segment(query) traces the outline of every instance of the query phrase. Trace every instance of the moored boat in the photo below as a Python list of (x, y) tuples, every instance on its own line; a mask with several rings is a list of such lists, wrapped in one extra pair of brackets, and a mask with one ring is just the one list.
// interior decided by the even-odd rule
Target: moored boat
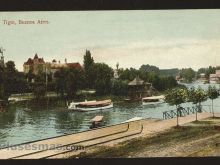
[(97, 101), (95, 100), (82, 102), (74, 103), (75, 102), (70, 103), (70, 106), (69, 104), (68, 109), (70, 109), (80, 111), (89, 111), (102, 110), (106, 109), (113, 108), (113, 104), (111, 100), (110, 99), (108, 100)]
[(102, 126), (103, 116), (96, 116), (92, 119), (91, 120), (91, 124), (90, 129), (96, 128)]
[(142, 105), (150, 105), (159, 104), (164, 102), (164, 96), (162, 95), (158, 96), (154, 96), (142, 98)]

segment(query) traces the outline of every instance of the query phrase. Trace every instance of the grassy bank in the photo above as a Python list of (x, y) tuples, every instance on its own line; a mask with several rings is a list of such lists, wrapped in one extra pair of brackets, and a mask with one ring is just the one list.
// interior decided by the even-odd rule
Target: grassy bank
[[(89, 158), (101, 158), (124, 157), (143, 157), (178, 156), (198, 156), (202, 155), (204, 156), (213, 149), (213, 153), (220, 153), (220, 146), (219, 142), (220, 138), (220, 128), (215, 124), (220, 124), (220, 118), (210, 119), (210, 120), (193, 123), (189, 126), (182, 126), (178, 128), (173, 128), (167, 131), (154, 136), (155, 137), (144, 137), (138, 138), (118, 144), (117, 146), (111, 147), (98, 147), (94, 152), (90, 153), (82, 153), (76, 157)], [(216, 145), (219, 147), (216, 149)]]

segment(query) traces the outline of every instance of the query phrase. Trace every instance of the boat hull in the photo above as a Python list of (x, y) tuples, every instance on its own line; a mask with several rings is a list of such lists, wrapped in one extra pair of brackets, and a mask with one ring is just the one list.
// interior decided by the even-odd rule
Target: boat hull
[(93, 111), (108, 109), (113, 108), (113, 103), (111, 103), (111, 104), (106, 106), (100, 107), (92, 107), (82, 108), (78, 107), (74, 108), (67, 108), (71, 110), (86, 112)]

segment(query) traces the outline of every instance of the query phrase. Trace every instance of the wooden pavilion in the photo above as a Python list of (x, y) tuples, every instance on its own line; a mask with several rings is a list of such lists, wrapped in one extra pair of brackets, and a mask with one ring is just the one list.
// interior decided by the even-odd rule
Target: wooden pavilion
[(152, 95), (154, 92), (155, 91), (154, 88), (153, 88), (151, 83), (145, 82), (141, 79), (138, 77), (135, 78), (135, 79), (128, 83), (128, 98), (131, 100), (140, 100), (144, 97), (152, 96)]

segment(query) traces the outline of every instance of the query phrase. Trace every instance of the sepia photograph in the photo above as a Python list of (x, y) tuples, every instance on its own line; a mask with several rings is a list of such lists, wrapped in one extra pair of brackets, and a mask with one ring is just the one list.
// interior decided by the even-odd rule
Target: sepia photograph
[(0, 137), (0, 159), (64, 159), (87, 158), (135, 158), (182, 157), (220, 157), (220, 20), (220, 9), (182, 9), (180, 10), (111, 10), (77, 11), (40, 11), (0, 12)]

